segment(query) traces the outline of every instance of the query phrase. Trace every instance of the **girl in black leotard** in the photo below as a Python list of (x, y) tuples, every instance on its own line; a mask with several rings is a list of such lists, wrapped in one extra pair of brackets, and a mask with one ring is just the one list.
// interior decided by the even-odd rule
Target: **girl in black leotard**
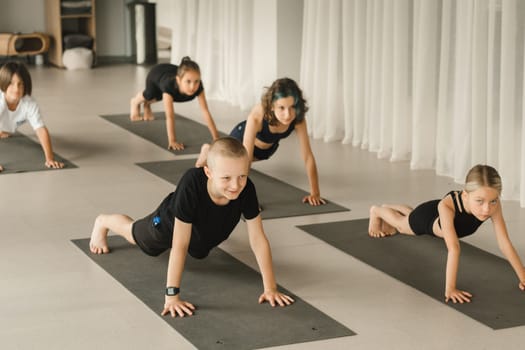
[[(317, 169), (315, 159), (310, 145), (305, 116), (308, 109), (301, 90), (293, 79), (286, 78), (276, 79), (261, 97), (261, 103), (254, 107), (246, 120), (235, 126), (230, 135), (240, 140), (247, 149), (252, 161), (268, 159), (276, 151), (279, 144), (279, 140), (288, 137), (294, 130), (297, 134), (300, 142), (301, 151), (310, 185), (310, 194), (301, 200), (315, 206), (325, 204), (325, 200), (321, 197), (320, 193)], [(204, 144), (196, 164), (197, 167), (205, 165), (207, 150), (210, 145)]]
[[(155, 102), (162, 100), (163, 102), (166, 116), (166, 126), (168, 138), (168, 149), (179, 150), (185, 149), (183, 143), (177, 141), (175, 129), (175, 114), (173, 106), (173, 102), (183, 102), (190, 101), (197, 97), (205, 121), (214, 140), (218, 138), (219, 135), (212, 117), (209, 111), (201, 78), (200, 69), (197, 63), (186, 56), (183, 58), (178, 66), (170, 64), (159, 64), (152, 68), (146, 79), (146, 88), (131, 99), (130, 103), (131, 107), (130, 116), (131, 121), (148, 120), (153, 120), (154, 118), (150, 105)], [(140, 107), (143, 103), (144, 109), (144, 116), (140, 117)]]
[(443, 199), (426, 202), (413, 209), (404, 205), (394, 205), (372, 206), (370, 210), (369, 235), (373, 237), (384, 237), (399, 233), (410, 235), (428, 234), (444, 238), (448, 251), (446, 274), (445, 301), (451, 300), (455, 303), (470, 302), (472, 295), (468, 292), (457, 289), (456, 284), (460, 250), (459, 238), (469, 235), (475, 232), (480, 225), (488, 219), (492, 220), (499, 247), (515, 271), (519, 279), (519, 288), (525, 291), (525, 269), (518, 255), (509, 238), (502, 212), (501, 204), (499, 199), (502, 187), (500, 176), (494, 168), (486, 165), (476, 165), (467, 174), (464, 190), (449, 192)]

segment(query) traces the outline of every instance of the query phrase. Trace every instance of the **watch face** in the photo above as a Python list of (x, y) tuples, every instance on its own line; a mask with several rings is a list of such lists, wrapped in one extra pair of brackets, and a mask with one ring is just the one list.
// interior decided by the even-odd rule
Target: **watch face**
[(169, 296), (173, 296), (178, 294), (179, 293), (179, 289), (174, 287), (169, 287), (167, 288), (166, 289), (166, 294)]

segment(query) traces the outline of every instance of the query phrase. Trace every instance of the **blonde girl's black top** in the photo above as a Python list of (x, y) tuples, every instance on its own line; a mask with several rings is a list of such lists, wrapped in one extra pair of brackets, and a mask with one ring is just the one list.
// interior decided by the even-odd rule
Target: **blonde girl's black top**
[[(433, 234), (432, 226), (437, 218), (440, 228), (441, 226), (439, 218), (438, 205), (441, 200), (431, 200), (417, 206), (409, 215), (409, 224), (412, 230), (416, 235), (427, 234)], [(461, 191), (451, 191), (444, 196), (450, 195), (454, 205), (454, 227), (459, 238), (465, 237), (474, 233), (484, 221), (478, 220), (473, 214), (466, 212), (461, 196)]]
[[(464, 237), (473, 234), (479, 227), (484, 221), (479, 220), (472, 214), (466, 211), (462, 200), (461, 191), (451, 191), (446, 195), (450, 195), (452, 198), (455, 210), (454, 221), (454, 227), (459, 238)], [(438, 221), (439, 225), (441, 223)]]

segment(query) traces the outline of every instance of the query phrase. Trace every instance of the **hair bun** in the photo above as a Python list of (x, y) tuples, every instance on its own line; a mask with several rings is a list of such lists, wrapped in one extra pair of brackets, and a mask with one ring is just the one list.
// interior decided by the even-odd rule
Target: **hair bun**
[(185, 72), (189, 70), (194, 71), (200, 74), (200, 69), (197, 63), (194, 61), (188, 56), (184, 56), (178, 66), (177, 72), (177, 76), (182, 77), (184, 76)]

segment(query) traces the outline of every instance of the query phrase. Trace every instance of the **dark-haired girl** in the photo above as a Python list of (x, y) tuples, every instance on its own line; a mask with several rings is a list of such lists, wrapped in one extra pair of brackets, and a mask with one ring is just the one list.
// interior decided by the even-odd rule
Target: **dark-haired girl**
[[(270, 158), (278, 148), (280, 140), (289, 136), (294, 130), (297, 134), (300, 142), (301, 151), (310, 185), (310, 194), (301, 200), (315, 206), (325, 204), (325, 200), (321, 198), (316, 164), (309, 140), (305, 116), (308, 107), (301, 90), (294, 80), (287, 78), (282, 78), (275, 80), (262, 96), (261, 102), (252, 109), (247, 119), (234, 127), (230, 135), (242, 141), (248, 152), (252, 161), (263, 160)], [(203, 166), (206, 162), (206, 157), (208, 145), (203, 145), (200, 156), (195, 166)]]

